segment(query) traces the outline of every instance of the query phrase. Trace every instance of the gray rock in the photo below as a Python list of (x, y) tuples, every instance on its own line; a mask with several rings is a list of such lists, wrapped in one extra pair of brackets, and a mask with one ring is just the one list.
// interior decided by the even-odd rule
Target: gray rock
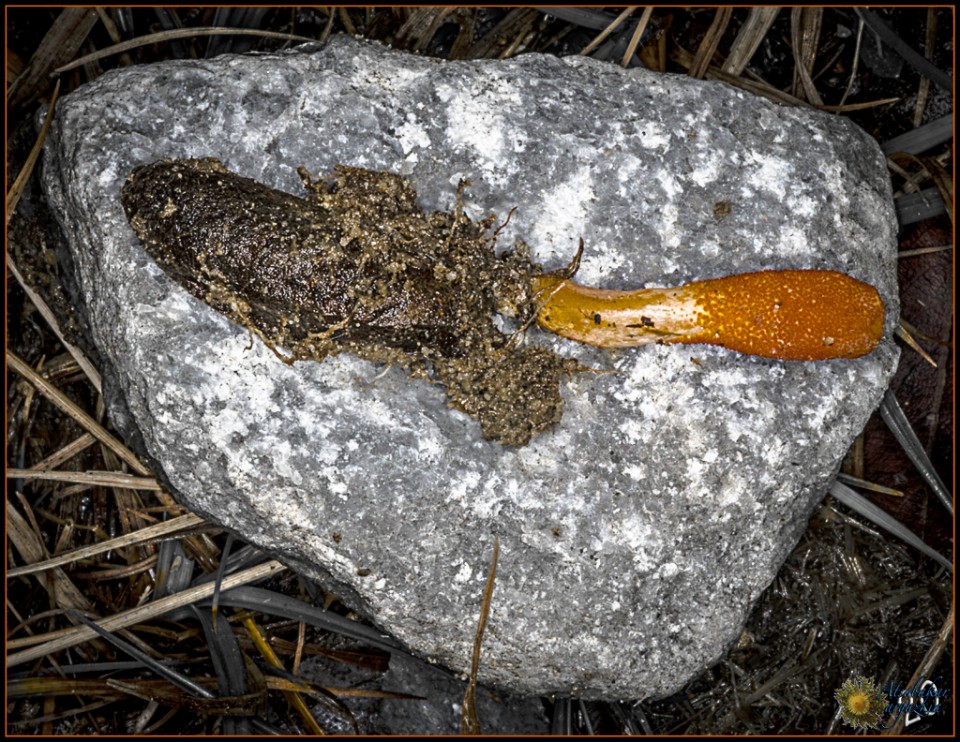
[[(462, 706), (467, 683), (412, 657), (397, 654), (391, 658), (389, 670), (382, 682), (383, 690), (422, 696), (424, 700), (383, 699), (378, 715), (379, 733), (399, 735), (436, 734), (458, 734), (462, 715)], [(526, 698), (495, 693), (481, 686), (476, 689), (476, 714), (483, 734), (524, 735), (547, 735), (551, 729), (540, 698)]]
[[(895, 273), (895, 221), (884, 159), (873, 139), (841, 117), (774, 105), (722, 84), (622, 68), (588, 59), (525, 55), (513, 60), (445, 63), (341, 36), (320, 50), (168, 63), (110, 73), (63, 99), (45, 151), (44, 186), (68, 240), (92, 340), (101, 353), (113, 423), (150, 455), (188, 505), (326, 583), (418, 653), (461, 672), (467, 668), (494, 538), (501, 540), (498, 576), (481, 662), (481, 681), (525, 694), (555, 693), (608, 698), (639, 698), (670, 694), (735, 640), (754, 599), (771, 582), (890, 380), (899, 355), (891, 336), (899, 311)], [(564, 383), (565, 413), (557, 428), (518, 450), (482, 440), (476, 421), (447, 407), (442, 389), (348, 355), (286, 367), (267, 348), (169, 280), (141, 249), (120, 208), (119, 187), (134, 166), (164, 157), (216, 156), (236, 172), (300, 194), (297, 166), (328, 173), (337, 162), (409, 174), (426, 209), (452, 208), (459, 178), (472, 178), (466, 209), (477, 217), (519, 206), (498, 244), (522, 237), (547, 269), (567, 264), (582, 234), (588, 247), (578, 281), (613, 288), (661, 285), (766, 268), (833, 268), (878, 286), (887, 308), (886, 339), (862, 360), (783, 363), (698, 345), (599, 351), (532, 330), (526, 339), (616, 374), (579, 374)], [(716, 203), (729, 202), (729, 216), (716, 218)]]
[[(307, 658), (301, 666), (301, 677), (325, 687), (366, 689), (371, 688), (420, 698), (348, 698), (342, 699), (357, 720), (361, 735), (454, 735), (459, 733), (466, 682), (444, 670), (403, 653), (391, 655), (388, 670), (383, 674), (351, 667), (322, 658)], [(524, 698), (498, 692), (480, 686), (476, 690), (476, 714), (483, 733), (500, 735), (533, 734), (548, 735), (550, 727), (541, 698), (535, 697)], [(325, 703), (315, 702), (311, 708), (327, 734), (350, 733), (352, 729), (342, 715), (325, 710)]]

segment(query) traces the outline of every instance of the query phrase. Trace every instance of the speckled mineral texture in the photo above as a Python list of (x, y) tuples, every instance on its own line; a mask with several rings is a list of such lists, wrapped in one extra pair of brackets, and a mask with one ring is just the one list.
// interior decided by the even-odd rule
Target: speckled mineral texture
[[(45, 153), (43, 179), (67, 243), (91, 339), (99, 352), (112, 422), (154, 461), (187, 504), (318, 579), (421, 655), (461, 671), (467, 667), (494, 537), (501, 539), (499, 568), (480, 672), (482, 681), (520, 692), (630, 699), (667, 694), (724, 653), (739, 631), (754, 599), (770, 583), (887, 385), (897, 362), (894, 216), (884, 160), (874, 140), (840, 117), (778, 106), (721, 84), (621, 68), (587, 59), (525, 55), (511, 61), (438, 62), (340, 36), (320, 50), (161, 64), (113, 72), (62, 100)], [(348, 354), (287, 367), (260, 342), (175, 284), (144, 252), (120, 207), (119, 188), (134, 167), (166, 157), (208, 157), (245, 176), (299, 194), (298, 165), (323, 174), (339, 163), (410, 175), (424, 209), (452, 209), (458, 180), (471, 178), (465, 208), (475, 219), (519, 207), (498, 240), (501, 248), (522, 237), (547, 270), (566, 264), (582, 234), (587, 247), (578, 281), (613, 288), (664, 285), (765, 268), (834, 268), (877, 286), (887, 306), (886, 338), (875, 353), (857, 360), (789, 364), (701, 346), (601, 351), (530, 330), (525, 341), (613, 373), (578, 373), (563, 381), (564, 413), (556, 427), (518, 448), (483, 440), (476, 420), (447, 406), (442, 388)]]

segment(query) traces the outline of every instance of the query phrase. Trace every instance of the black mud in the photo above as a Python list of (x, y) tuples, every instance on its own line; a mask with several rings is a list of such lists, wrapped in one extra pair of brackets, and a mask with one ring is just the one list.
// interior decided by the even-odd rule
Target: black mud
[(171, 277), (207, 304), (254, 332), (284, 360), (316, 360), (345, 351), (370, 360), (400, 365), (413, 375), (434, 379), (444, 385), (451, 405), (479, 419), (484, 438), (508, 445), (522, 445), (560, 420), (562, 413), (560, 379), (578, 365), (542, 348), (524, 346), (500, 332), (492, 321), (496, 313), (523, 318), (532, 311), (531, 278), (538, 273), (522, 249), (497, 257), (489, 231), (493, 221), (474, 222), (462, 213), (459, 192), (456, 211), (424, 213), (416, 204), (416, 193), (408, 180), (392, 173), (338, 166), (331, 178), (314, 180), (300, 170), (309, 194), (301, 199), (230, 172), (214, 159), (160, 161), (134, 170), (121, 190), (122, 207), (146, 250)]

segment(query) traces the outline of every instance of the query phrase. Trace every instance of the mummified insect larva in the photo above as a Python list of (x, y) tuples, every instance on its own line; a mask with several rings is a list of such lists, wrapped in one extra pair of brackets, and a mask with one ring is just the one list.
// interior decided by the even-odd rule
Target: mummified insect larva
[(572, 283), (580, 253), (568, 269), (546, 275), (520, 250), (496, 255), (488, 231), (493, 219), (475, 223), (463, 213), (460, 187), (455, 212), (423, 212), (410, 181), (393, 173), (337, 165), (331, 178), (312, 179), (305, 170), (300, 173), (307, 193), (301, 198), (233, 173), (213, 158), (161, 161), (135, 168), (121, 190), (122, 205), (145, 250), (168, 275), (201, 300), (261, 338), (283, 361), (318, 360), (342, 352), (406, 368), (411, 374), (443, 384), (450, 404), (479, 420), (484, 437), (508, 445), (522, 445), (560, 420), (562, 413), (561, 379), (585, 367), (540, 345), (516, 343), (493, 322), (496, 313), (538, 321), (541, 326), (566, 337), (604, 347), (623, 347), (653, 342), (712, 343), (745, 353), (787, 360), (814, 360), (860, 356), (873, 350), (882, 336), (884, 308), (875, 288), (833, 271), (766, 271), (697, 282), (673, 289), (605, 292)]
[(423, 212), (410, 180), (392, 173), (337, 165), (331, 177), (314, 179), (305, 170), (299, 171), (307, 193), (296, 197), (230, 171), (215, 158), (161, 160), (134, 169), (121, 189), (121, 203), (146, 252), (173, 279), (199, 299), (262, 339), (283, 361), (318, 360), (346, 351), (368, 360), (400, 366), (416, 377), (430, 379), (444, 387), (450, 405), (477, 419), (485, 438), (507, 445), (522, 445), (560, 420), (563, 407), (560, 380), (580, 366), (540, 346), (515, 343), (493, 321), (498, 311), (519, 314), (531, 304), (530, 285), (535, 269), (521, 252), (496, 255), (486, 231), (493, 221), (474, 222), (463, 213), (460, 187), (454, 212)]

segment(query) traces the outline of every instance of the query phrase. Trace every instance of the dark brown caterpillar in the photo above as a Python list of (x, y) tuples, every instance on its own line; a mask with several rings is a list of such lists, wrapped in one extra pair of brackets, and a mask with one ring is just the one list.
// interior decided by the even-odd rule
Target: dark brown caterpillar
[(478, 419), (486, 439), (519, 446), (560, 419), (563, 410), (558, 382), (571, 363), (544, 349), (518, 346), (492, 324), (497, 311), (513, 315), (531, 305), (533, 267), (520, 251), (497, 257), (487, 232), (492, 222), (475, 223), (461, 213), (459, 198), (456, 213), (425, 213), (416, 205), (416, 194), (408, 180), (390, 173), (338, 166), (330, 179), (312, 180), (300, 170), (308, 194), (301, 199), (228, 171), (216, 159), (165, 160), (134, 169), (121, 191), (121, 200), (129, 221), (147, 251), (174, 280), (212, 307), (253, 331), (287, 363), (348, 351), (366, 359), (399, 364), (415, 375), (435, 378), (445, 386), (451, 404)]

